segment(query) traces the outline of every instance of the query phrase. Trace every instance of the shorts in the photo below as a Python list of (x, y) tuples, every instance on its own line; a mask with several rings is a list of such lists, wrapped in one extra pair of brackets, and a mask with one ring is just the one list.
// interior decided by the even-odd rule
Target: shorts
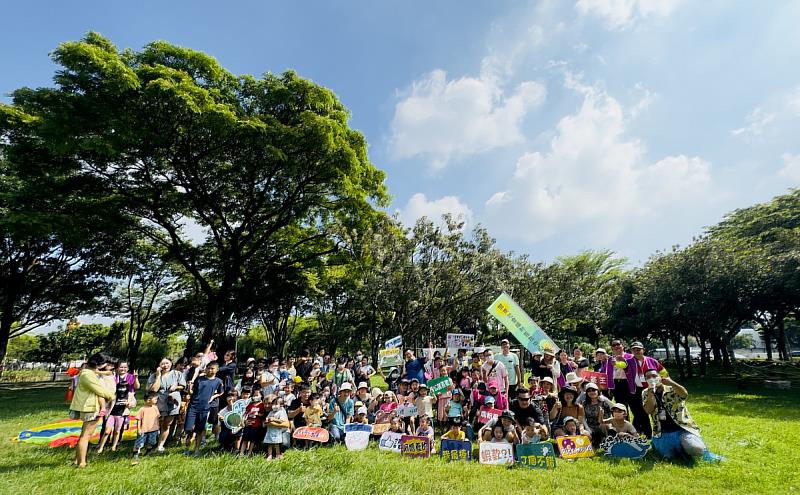
[(212, 425), (213, 426), (217, 425), (219, 421), (219, 415), (218, 417), (219, 410), (219, 406), (214, 406), (216, 407), (210, 407), (208, 413), (207, 423)]
[(118, 431), (122, 430), (125, 424), (127, 417), (122, 415), (112, 415), (107, 418), (104, 431)]
[(134, 450), (137, 451), (144, 447), (146, 445), (152, 446), (156, 446), (158, 442), (159, 432), (158, 430), (155, 431), (147, 432), (139, 434), (136, 439), (134, 446)]
[(98, 420), (98, 412), (82, 412), (74, 410), (69, 410), (69, 418), (75, 420), (79, 420), (85, 422), (89, 422)]
[(184, 425), (184, 431), (188, 433), (205, 431), (210, 410), (200, 410), (190, 406), (187, 410)]
[(266, 429), (262, 427), (252, 427), (248, 426), (243, 429), (243, 433), (242, 438), (247, 441), (256, 442), (261, 442), (264, 437)]

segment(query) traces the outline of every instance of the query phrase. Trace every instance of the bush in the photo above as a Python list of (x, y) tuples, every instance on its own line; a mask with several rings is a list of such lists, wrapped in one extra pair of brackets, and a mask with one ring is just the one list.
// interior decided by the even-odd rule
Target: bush
[(52, 373), (43, 369), (34, 369), (32, 370), (5, 370), (0, 377), (0, 382), (31, 382), (48, 381), (52, 380)]

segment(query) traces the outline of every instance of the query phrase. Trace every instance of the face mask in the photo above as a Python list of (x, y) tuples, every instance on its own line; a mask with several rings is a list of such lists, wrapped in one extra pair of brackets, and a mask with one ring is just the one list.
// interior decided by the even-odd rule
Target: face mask
[(272, 406), (272, 410), (275, 411), (279, 410), (281, 406), (276, 404)]
[(270, 371), (274, 374), (278, 372), (278, 368), (270, 368)]
[(660, 381), (660, 379), (656, 377), (651, 377), (646, 379), (648, 384), (651, 388), (655, 388), (659, 385)]
[(252, 401), (257, 403), (262, 401), (262, 397), (258, 396), (252, 398)]

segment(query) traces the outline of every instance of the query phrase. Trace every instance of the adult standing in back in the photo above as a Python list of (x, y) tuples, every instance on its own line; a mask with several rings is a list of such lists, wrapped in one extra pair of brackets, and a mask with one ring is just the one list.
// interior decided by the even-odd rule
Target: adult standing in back
[[(411, 380), (416, 378), (419, 383), (425, 383), (426, 381), (424, 374), (424, 367), (428, 357), (424, 356), (417, 358), (414, 354), (411, 349), (407, 349), (404, 355), (405, 361), (403, 378)], [(432, 356), (432, 342), (429, 342), (428, 347), (431, 358)]]
[(629, 409), (629, 418), (632, 411), (634, 415), (643, 415), (645, 414), (641, 406), (641, 399), (636, 396), (636, 363), (632, 354), (625, 352), (624, 346), (621, 340), (615, 338), (611, 343), (612, 354), (602, 363), (600, 371), (607, 374), (608, 389), (613, 395), (614, 402), (626, 405)]
[[(645, 376), (648, 371), (653, 371), (658, 372), (660, 376), (669, 376), (662, 365), (657, 359), (644, 355), (645, 349), (641, 342), (636, 341), (631, 345), (631, 349), (636, 365), (636, 393), (637, 397), (642, 397), (642, 393), (648, 386)], [(637, 431), (644, 434), (648, 438), (652, 438), (652, 428), (650, 418), (642, 407), (641, 411), (641, 415), (639, 410), (632, 407), (634, 413), (633, 424)]]
[(519, 358), (516, 353), (510, 351), (510, 343), (507, 339), (503, 339), (500, 344), (501, 346), (501, 354), (495, 356), (495, 360), (503, 364), (506, 370), (508, 381), (508, 389), (507, 394), (510, 402), (517, 397), (517, 389), (523, 385), (524, 376), (521, 370)]

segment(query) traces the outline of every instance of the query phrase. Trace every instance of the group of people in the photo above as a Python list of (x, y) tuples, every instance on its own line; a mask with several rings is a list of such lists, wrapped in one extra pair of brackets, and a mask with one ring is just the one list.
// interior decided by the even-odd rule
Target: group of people
[[(412, 350), (405, 350), (404, 365), (386, 369), (374, 368), (362, 352), (336, 358), (321, 348), (314, 354), (304, 349), (297, 357), (248, 359), (240, 370), (233, 351), (226, 352), (220, 361), (212, 350), (213, 342), (190, 358), (163, 358), (144, 384), (144, 403), (135, 413), (139, 425), (131, 463), (137, 464), (141, 452), (164, 452), (170, 441), (184, 446), (184, 454), (200, 456), (209, 427), (218, 450), (245, 456), (262, 450), (268, 459), (281, 459), (286, 448), (307, 448), (313, 441), (292, 439), (293, 430), (306, 426), (328, 429), (331, 443), (343, 441), (347, 423), (388, 423), (389, 431), (429, 437), (435, 451), (436, 429), (442, 439), (522, 443), (534, 443), (566, 435), (587, 435), (596, 446), (607, 436), (652, 438), (653, 448), (667, 458), (718, 459), (707, 450), (686, 408), (687, 389), (670, 379), (661, 363), (645, 354), (643, 344), (634, 341), (628, 354), (620, 340), (611, 341), (611, 354), (601, 348), (595, 350), (593, 364), (579, 350), (534, 353), (528, 381), (518, 355), (511, 351), (509, 340), (502, 340), (499, 352), (458, 349), (455, 355), (431, 349), (418, 358)], [(136, 372), (102, 352), (90, 357), (76, 378), (69, 416), (84, 422), (76, 450), (75, 465), (86, 466), (89, 438), (102, 423), (98, 452), (116, 450), (136, 404), (136, 392), (142, 385)], [(242, 412), (242, 427), (232, 427), (224, 420), (239, 404), (247, 404)], [(449, 388), (431, 394), (428, 381), (449, 377)], [(582, 371), (602, 372), (600, 384), (583, 378)], [(388, 385), (385, 390), (371, 384), (377, 373)]]

